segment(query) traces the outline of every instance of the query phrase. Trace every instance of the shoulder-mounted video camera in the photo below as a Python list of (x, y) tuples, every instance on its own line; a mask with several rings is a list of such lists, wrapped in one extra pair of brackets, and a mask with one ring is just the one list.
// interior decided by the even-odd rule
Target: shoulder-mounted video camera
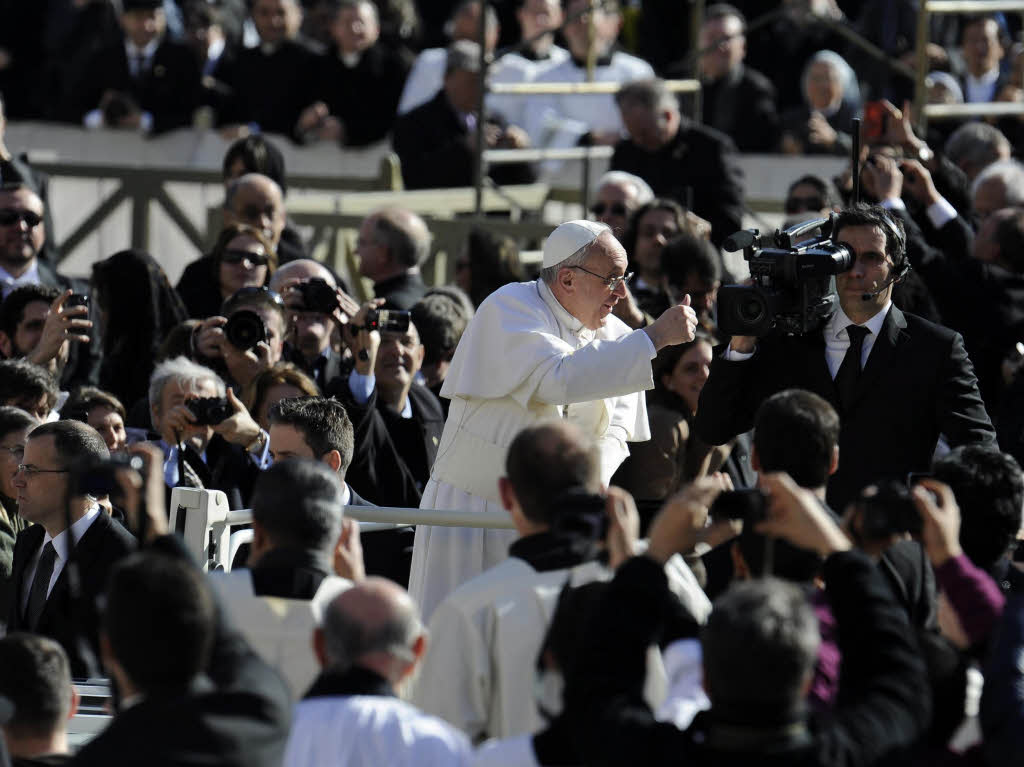
[[(763, 236), (755, 229), (739, 231), (725, 240), (724, 249), (730, 252), (742, 250), (749, 267), (753, 284), (749, 286), (727, 286), (720, 289), (718, 295), (718, 319), (720, 330), (726, 335), (762, 337), (769, 334), (802, 335), (817, 329), (835, 312), (838, 302), (834, 275), (850, 270), (856, 257), (847, 245), (832, 241), (838, 216), (834, 214), (828, 218), (811, 220)], [(821, 229), (822, 235), (805, 238), (816, 229)]]

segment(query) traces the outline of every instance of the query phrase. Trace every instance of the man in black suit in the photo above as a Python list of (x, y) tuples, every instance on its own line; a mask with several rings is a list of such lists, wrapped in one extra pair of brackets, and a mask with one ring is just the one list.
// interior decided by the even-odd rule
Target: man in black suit
[[(393, 146), (401, 161), (403, 179), (409, 189), (472, 186), (475, 153), (477, 109), (480, 97), (479, 74), (479, 44), (466, 40), (458, 40), (449, 47), (445, 67), (444, 83), (433, 99), (398, 118), (394, 126)], [(517, 126), (509, 125), (499, 116), (487, 114), (485, 118), (485, 142), (488, 149), (514, 149), (527, 147), (529, 140), (526, 132)], [(498, 164), (488, 169), (488, 175), (499, 185), (531, 183), (536, 180), (536, 173), (528, 163)]]
[(388, 309), (410, 310), (425, 294), (427, 288), (421, 279), (419, 265), (430, 255), (431, 235), (423, 219), (413, 212), (392, 208), (374, 212), (365, 218), (360, 226), (356, 244), (360, 275), (374, 281), (374, 296), (384, 300)]
[(743, 203), (743, 175), (732, 140), (716, 131), (693, 123), (681, 115), (677, 100), (660, 79), (632, 82), (620, 89), (616, 99), (630, 137), (617, 143), (611, 162), (611, 169), (630, 172), (644, 179), (658, 196), (670, 197), (712, 224), (711, 240), (717, 245), (742, 227)]
[(315, 100), (314, 79), (316, 53), (304, 42), (297, 39), (302, 17), (302, 11), (298, 0), (255, 0), (251, 5), (251, 17), (260, 38), (259, 46), (238, 51), (237, 56), (222, 58), (213, 74), (226, 93), (218, 119), (218, 124), (239, 135), (256, 131), (275, 133), (294, 138), (300, 113)]
[(215, 764), (227, 767), (278, 767), (281, 763), (291, 718), (289, 693), (282, 679), (254, 651), (230, 623), (202, 573), (191, 561), (179, 537), (166, 534), (166, 516), (161, 505), (148, 519), (147, 529), (162, 534), (152, 540), (149, 550), (131, 556), (116, 567), (110, 576), (102, 625), (102, 652), (105, 669), (120, 693), (121, 708), (108, 727), (77, 752), (70, 764), (111, 767), (145, 764), (162, 765)]
[(825, 398), (841, 413), (840, 467), (828, 484), (828, 504), (840, 510), (865, 486), (880, 479), (904, 480), (908, 472), (928, 470), (940, 433), (949, 445), (994, 442), (994, 432), (978, 390), (975, 374), (959, 334), (898, 310), (891, 302), (892, 285), (906, 272), (905, 236), (901, 224), (886, 210), (878, 206), (849, 209), (840, 214), (833, 238), (849, 245), (855, 257), (851, 269), (835, 278), (840, 306), (820, 330), (801, 336), (733, 337), (726, 350), (717, 350), (708, 381), (702, 390), (695, 424), (699, 436), (715, 445), (751, 428), (755, 412), (764, 399), (786, 388), (804, 388)]
[(370, 0), (335, 0), (324, 4), (330, 19), (328, 27), (333, 42), (324, 55), (317, 58), (318, 101), (305, 110), (299, 120), (299, 133), (302, 138), (337, 142), (344, 146), (360, 147), (382, 140), (391, 132), (403, 87), (412, 64), (406, 49), (392, 47), (379, 41), (380, 29), (377, 6)]
[(191, 125), (193, 113), (199, 102), (201, 74), (198, 63), (189, 48), (166, 37), (167, 24), (162, 0), (125, 0), (120, 18), (123, 38), (97, 51), (79, 73), (78, 83), (71, 91), (70, 117), (90, 127), (126, 128), (156, 134)]
[[(57, 640), (69, 655), (73, 677), (96, 677), (99, 646), (96, 598), (103, 593), (108, 574), (117, 561), (135, 549), (135, 539), (88, 495), (71, 495), (70, 468), (75, 462), (105, 460), (110, 454), (101, 436), (88, 425), (75, 421), (57, 421), (41, 425), (30, 433), (14, 484), (18, 491), (19, 514), (34, 525), (21, 532), (16, 539), (12, 573), (14, 599), (8, 619), (8, 631), (31, 631)], [(72, 592), (69, 564), (77, 570), (78, 587)], [(69, 543), (68, 521), (74, 541)]]
[(707, 7), (700, 35), (702, 89), (701, 94), (703, 123), (729, 136), (741, 152), (775, 152), (779, 139), (779, 115), (776, 107), (775, 88), (763, 74), (744, 65), (746, 53), (746, 20), (734, 6), (722, 3)]
[[(369, 480), (376, 480), (379, 486), (408, 488), (407, 492), (415, 492), (415, 485), (393, 444), (378, 445), (373, 462), (364, 455), (359, 455), (359, 464), (352, 470), (355, 442), (352, 424), (344, 406), (336, 400), (317, 397), (283, 399), (272, 407), (269, 413), (271, 454), (275, 461), (290, 458), (306, 458), (321, 461), (334, 470), (343, 484), (340, 506), (372, 506), (376, 505), (361, 497), (348, 482), (353, 478), (366, 493), (378, 487)], [(407, 582), (411, 563), (413, 532), (410, 527), (392, 531), (381, 531), (364, 534), (361, 538), (366, 572), (372, 575), (382, 575), (401, 583)]]

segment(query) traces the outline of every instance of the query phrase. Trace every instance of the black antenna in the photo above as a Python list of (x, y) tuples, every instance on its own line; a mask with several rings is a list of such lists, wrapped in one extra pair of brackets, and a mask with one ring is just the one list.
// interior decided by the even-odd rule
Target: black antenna
[(860, 118), (853, 118), (851, 136), (852, 137), (851, 148), (852, 190), (851, 204), (855, 205), (860, 202), (860, 160), (861, 122)]

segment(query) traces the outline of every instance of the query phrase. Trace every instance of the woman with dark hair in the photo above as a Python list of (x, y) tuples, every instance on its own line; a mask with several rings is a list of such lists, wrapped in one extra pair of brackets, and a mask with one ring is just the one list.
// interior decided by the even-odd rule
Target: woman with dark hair
[(277, 256), (269, 241), (258, 229), (244, 224), (230, 224), (221, 230), (208, 261), (210, 270), (209, 278), (201, 282), (193, 281), (188, 289), (178, 288), (188, 312), (187, 317), (202, 319), (219, 314), (223, 301), (244, 287), (260, 287), (268, 284), (277, 266)]
[(624, 315), (627, 308), (633, 303), (643, 312), (656, 318), (669, 307), (668, 297), (663, 289), (661, 275), (661, 252), (667, 242), (688, 229), (685, 211), (676, 201), (665, 198), (657, 198), (638, 208), (631, 217), (621, 242), (627, 254), (628, 262), (627, 271), (634, 275), (628, 286), (634, 302), (619, 301), (617, 315), (632, 327), (640, 327), (635, 318)]
[(663, 348), (653, 362), (655, 388), (647, 393), (647, 401), (651, 440), (630, 444), (630, 455), (613, 477), (612, 483), (630, 491), (641, 506), (643, 501), (659, 502), (681, 489), (683, 485), (707, 472), (710, 449), (692, 433), (692, 422), (696, 413), (700, 393), (708, 377), (712, 354), (713, 339), (699, 329), (693, 342)]
[(463, 252), (455, 264), (455, 281), (459, 288), (467, 293), (475, 306), (479, 306), (482, 301), (494, 291), (508, 283), (526, 281), (526, 274), (520, 261), (518, 247), (513, 239), (493, 234), (479, 227), (475, 227), (470, 230)]
[(147, 395), (149, 379), (157, 352), (166, 335), (188, 316), (185, 307), (160, 266), (150, 254), (137, 250), (125, 250), (95, 264), (92, 273), (92, 295), (99, 312), (103, 354), (99, 377), (99, 388), (111, 393), (121, 401), (131, 403)]
[(269, 430), (268, 412), (272, 406), (282, 399), (305, 396), (316, 397), (321, 395), (315, 382), (295, 365), (287, 362), (279, 362), (259, 374), (243, 389), (241, 401), (263, 430)]
[(258, 173), (268, 177), (277, 183), (283, 194), (287, 193), (286, 173), (284, 156), (280, 149), (261, 134), (253, 134), (234, 142), (228, 149), (223, 159), (222, 174), (225, 185), (237, 178), (248, 173)]

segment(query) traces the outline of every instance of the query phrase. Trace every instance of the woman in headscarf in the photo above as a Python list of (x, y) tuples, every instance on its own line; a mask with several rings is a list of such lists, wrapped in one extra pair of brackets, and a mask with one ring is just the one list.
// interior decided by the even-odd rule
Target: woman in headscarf
[(803, 105), (783, 115), (782, 151), (789, 154), (829, 154), (844, 155), (849, 153), (851, 142), (850, 132), (852, 119), (859, 116), (862, 107), (859, 86), (855, 73), (842, 57), (833, 51), (823, 50), (811, 57), (804, 69), (802, 79)]

